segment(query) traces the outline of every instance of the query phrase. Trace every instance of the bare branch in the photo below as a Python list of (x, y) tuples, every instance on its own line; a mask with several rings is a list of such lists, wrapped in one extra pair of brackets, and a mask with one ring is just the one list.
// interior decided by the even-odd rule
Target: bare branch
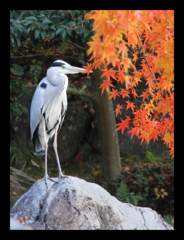
[[(45, 56), (57, 57), (70, 58), (75, 59), (75, 57), (73, 56), (65, 56), (67, 55), (63, 56), (60, 54), (31, 54), (33, 55), (28, 55), (18, 56), (14, 56), (10, 57), (10, 59), (14, 59), (27, 58), (33, 58), (39, 56), (44, 56), (47, 57)], [(76, 57), (79, 59), (84, 59), (81, 57)]]
[(43, 56), (46, 54), (31, 54), (33, 55), (28, 55), (16, 56), (12, 56), (9, 58), (13, 59), (24, 58), (30, 58), (38, 56)]
[(89, 98), (93, 100), (93, 95), (92, 94), (88, 92), (83, 92), (85, 91), (82, 92), (75, 88), (68, 87), (67, 92), (69, 94), (75, 95), (76, 96), (85, 97)]

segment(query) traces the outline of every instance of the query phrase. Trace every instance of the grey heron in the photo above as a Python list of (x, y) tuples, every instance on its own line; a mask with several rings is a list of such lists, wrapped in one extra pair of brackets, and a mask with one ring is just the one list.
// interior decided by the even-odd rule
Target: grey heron
[(53, 137), (53, 147), (55, 152), (59, 173), (58, 180), (67, 176), (62, 174), (59, 158), (57, 148), (57, 135), (59, 127), (62, 125), (65, 115), (67, 108), (67, 97), (68, 77), (64, 74), (72, 74), (86, 71), (86, 69), (72, 66), (64, 61), (58, 60), (53, 62), (47, 70), (46, 77), (41, 80), (38, 85), (35, 91), (32, 101), (30, 111), (30, 121), (31, 137), (35, 154), (40, 155), (45, 155), (45, 173), (44, 177), (46, 185), (48, 188), (47, 179), (55, 181), (48, 176), (47, 165), (47, 159), (48, 143)]

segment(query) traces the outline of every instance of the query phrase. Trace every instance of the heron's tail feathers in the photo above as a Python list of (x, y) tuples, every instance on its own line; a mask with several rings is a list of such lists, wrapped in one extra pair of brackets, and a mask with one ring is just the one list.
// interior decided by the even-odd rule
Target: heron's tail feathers
[[(45, 149), (41, 143), (38, 138), (34, 141), (32, 139), (34, 151), (35, 156), (36, 155), (45, 155)], [(48, 144), (48, 148), (51, 143), (52, 139), (49, 139)]]
[(34, 150), (34, 154), (37, 155), (45, 155), (45, 150), (43, 150), (39, 151), (39, 152)]
[(34, 139), (33, 142), (34, 154), (37, 155), (45, 155), (45, 149), (41, 144), (38, 138), (36, 139)]
[[(38, 134), (38, 128), (36, 128), (35, 132), (33, 134), (32, 141), (34, 150), (34, 154), (37, 155), (45, 155), (45, 141), (43, 137)], [(46, 141), (47, 141), (47, 145), (48, 147), (50, 146), (52, 141), (53, 141), (53, 137), (52, 135), (50, 139), (48, 135)]]
[(39, 132), (39, 125), (38, 125), (33, 134), (32, 139), (33, 146), (34, 150), (34, 154), (37, 155), (45, 155), (45, 142), (43, 136), (42, 138), (38, 132)]

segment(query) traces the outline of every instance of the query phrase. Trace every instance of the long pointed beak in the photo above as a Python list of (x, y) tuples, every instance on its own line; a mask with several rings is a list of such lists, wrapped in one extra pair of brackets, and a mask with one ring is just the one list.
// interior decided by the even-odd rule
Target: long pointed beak
[(73, 73), (77, 73), (81, 72), (81, 73), (87, 70), (83, 68), (80, 68), (72, 66), (65, 66), (65, 67), (69, 72)]

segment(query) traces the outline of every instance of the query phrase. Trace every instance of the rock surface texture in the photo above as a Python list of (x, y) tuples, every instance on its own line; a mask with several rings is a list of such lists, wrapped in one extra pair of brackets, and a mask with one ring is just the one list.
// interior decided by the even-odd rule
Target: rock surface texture
[(21, 217), (28, 217), (26, 222), (32, 229), (41, 230), (118, 230), (172, 230), (173, 228), (164, 221), (156, 212), (149, 208), (137, 207), (127, 203), (122, 203), (112, 196), (103, 188), (96, 184), (87, 182), (84, 180), (74, 177), (69, 177), (61, 180), (60, 182), (56, 183), (49, 181), (49, 186), (47, 190), (44, 180), (42, 179), (36, 182), (30, 189), (30, 190), (20, 197), (11, 210), (11, 218), (18, 219)]

